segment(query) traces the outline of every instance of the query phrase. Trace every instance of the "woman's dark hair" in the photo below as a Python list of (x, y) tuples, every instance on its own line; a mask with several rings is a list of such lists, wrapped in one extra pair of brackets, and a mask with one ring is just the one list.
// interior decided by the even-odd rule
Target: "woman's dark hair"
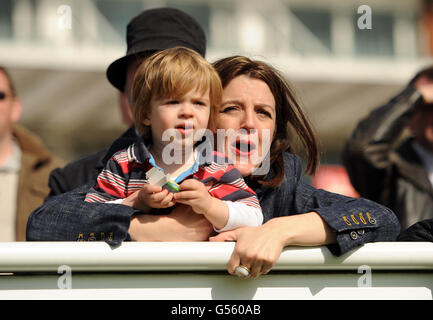
[(254, 79), (262, 80), (268, 85), (274, 97), (276, 104), (276, 125), (274, 137), (270, 149), (270, 163), (275, 175), (271, 180), (265, 181), (259, 177), (255, 181), (263, 185), (268, 187), (279, 186), (284, 180), (284, 169), (283, 152), (287, 151), (295, 153), (293, 142), (290, 138), (292, 130), (297, 134), (305, 150), (308, 161), (306, 172), (310, 174), (314, 174), (319, 162), (319, 155), (317, 143), (311, 124), (296, 99), (288, 82), (276, 69), (264, 62), (250, 59), (243, 56), (233, 56), (218, 60), (212, 64), (220, 76), (223, 88), (227, 86), (231, 80), (238, 76), (244, 75)]

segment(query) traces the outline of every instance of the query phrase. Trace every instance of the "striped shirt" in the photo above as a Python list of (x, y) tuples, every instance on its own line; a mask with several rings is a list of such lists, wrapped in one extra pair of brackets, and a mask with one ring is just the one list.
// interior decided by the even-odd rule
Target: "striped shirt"
[[(175, 182), (180, 183), (186, 179), (192, 178), (212, 187), (209, 190), (210, 195), (226, 202), (229, 208), (229, 221), (223, 229), (216, 231), (223, 231), (243, 226), (252, 226), (261, 225), (263, 218), (260, 205), (255, 193), (245, 182), (239, 171), (225, 157), (214, 150), (211, 159), (199, 156), (196, 163), (184, 173), (178, 176)], [(144, 142), (140, 141), (114, 154), (107, 163), (104, 169), (98, 176), (96, 184), (86, 196), (85, 201), (102, 203), (125, 198), (139, 190), (147, 183), (146, 172), (156, 165)], [(168, 212), (163, 209), (153, 209), (151, 213), (159, 214)]]

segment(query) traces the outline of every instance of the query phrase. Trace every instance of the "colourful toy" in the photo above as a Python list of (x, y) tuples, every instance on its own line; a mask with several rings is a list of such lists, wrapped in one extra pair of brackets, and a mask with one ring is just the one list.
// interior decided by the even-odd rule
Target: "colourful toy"
[(180, 191), (180, 188), (178, 184), (170, 178), (170, 174), (165, 175), (161, 170), (155, 167), (153, 167), (153, 168), (146, 172), (146, 177), (149, 183), (153, 185), (161, 186), (162, 188), (166, 189), (171, 192), (175, 193)]

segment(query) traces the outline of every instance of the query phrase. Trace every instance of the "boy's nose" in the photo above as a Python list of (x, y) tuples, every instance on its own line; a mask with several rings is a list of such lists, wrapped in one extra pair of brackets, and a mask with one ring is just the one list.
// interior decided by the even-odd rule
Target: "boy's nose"
[(180, 112), (180, 116), (183, 117), (192, 117), (193, 115), (193, 109), (191, 104), (189, 103), (183, 103), (181, 106)]

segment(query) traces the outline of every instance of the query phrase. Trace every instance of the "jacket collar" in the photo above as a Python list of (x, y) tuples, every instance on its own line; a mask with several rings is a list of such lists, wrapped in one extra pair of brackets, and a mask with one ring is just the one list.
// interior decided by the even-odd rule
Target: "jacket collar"
[(0, 172), (19, 172), (19, 171), (21, 167), (21, 161), (22, 153), (20, 148), (16, 140), (14, 139), (13, 138), (12, 145), (12, 152), (10, 156), (7, 160), (0, 168)]
[(25, 128), (18, 125), (14, 125), (13, 130), (13, 134), (23, 154), (31, 155), (34, 160), (34, 165), (39, 163), (48, 161), (52, 156), (52, 155), (48, 150), (43, 144), (40, 138)]
[(131, 126), (128, 130), (123, 133), (120, 137), (113, 142), (108, 151), (103, 158), (101, 163), (102, 167), (106, 164), (113, 154), (120, 150), (127, 148), (127, 147), (140, 139), (140, 138), (137, 134), (136, 130), (134, 126)]
[(136, 162), (142, 164), (147, 163), (150, 159), (154, 159), (149, 151), (149, 149), (150, 145), (146, 145), (142, 138), (138, 138), (140, 139), (134, 143), (127, 148), (128, 160), (131, 162)]

